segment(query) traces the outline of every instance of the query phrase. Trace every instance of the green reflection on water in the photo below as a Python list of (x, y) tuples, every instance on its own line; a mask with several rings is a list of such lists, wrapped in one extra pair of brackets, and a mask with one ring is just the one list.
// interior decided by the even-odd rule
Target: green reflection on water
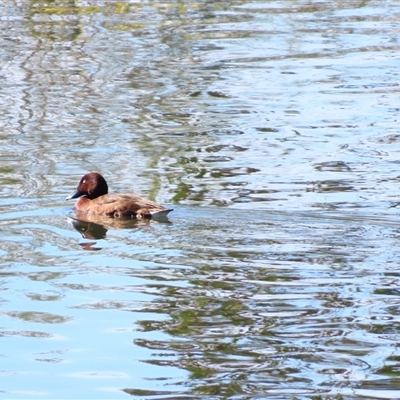
[(11, 312), (7, 313), (9, 316), (20, 319), (24, 321), (27, 321), (39, 323), (48, 323), (55, 324), (64, 323), (70, 320), (71, 318), (59, 315), (42, 312), (26, 311), (28, 312)]

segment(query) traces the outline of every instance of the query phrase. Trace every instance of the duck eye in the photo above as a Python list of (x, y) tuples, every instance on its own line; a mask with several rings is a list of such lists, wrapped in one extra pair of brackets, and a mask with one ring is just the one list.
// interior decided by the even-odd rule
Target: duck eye
[(83, 179), (82, 182), (83, 184), (86, 183), (86, 179)]

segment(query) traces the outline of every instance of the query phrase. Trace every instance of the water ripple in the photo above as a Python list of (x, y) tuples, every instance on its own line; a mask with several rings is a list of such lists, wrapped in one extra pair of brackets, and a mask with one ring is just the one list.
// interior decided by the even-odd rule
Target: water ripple
[[(119, 1), (35, 2), (22, 0), (0, 3), (1, 86), (0, 91), (0, 286), (2, 358), (6, 360), (0, 374), (7, 378), (2, 390), (7, 398), (50, 397), (120, 398), (124, 397), (169, 399), (272, 398), (398, 398), (399, 351), (398, 212), (398, 28), (399, 5), (395, 2), (325, 1), (305, 1), (160, 3)], [(77, 220), (65, 199), (84, 172), (97, 169), (106, 176), (112, 192), (134, 192), (166, 204), (174, 203), (170, 221)]]

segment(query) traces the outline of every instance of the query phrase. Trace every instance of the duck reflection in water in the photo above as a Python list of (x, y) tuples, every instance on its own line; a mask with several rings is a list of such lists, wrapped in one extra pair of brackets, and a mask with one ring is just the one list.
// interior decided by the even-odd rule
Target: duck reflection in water
[(143, 219), (139, 220), (135, 219), (117, 219), (108, 217), (88, 216), (87, 214), (75, 213), (75, 217), (68, 217), (67, 220), (73, 227), (76, 230), (81, 234), (83, 238), (95, 240), (104, 239), (108, 230), (116, 230), (136, 228), (142, 226), (147, 226), (154, 222), (161, 223), (172, 223), (166, 216), (153, 217), (152, 219)]

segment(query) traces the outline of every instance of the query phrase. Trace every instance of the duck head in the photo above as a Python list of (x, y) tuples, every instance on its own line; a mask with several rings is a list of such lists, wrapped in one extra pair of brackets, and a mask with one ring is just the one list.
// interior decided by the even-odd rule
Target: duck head
[(107, 183), (101, 174), (94, 172), (89, 172), (82, 177), (78, 185), (77, 190), (73, 194), (66, 197), (66, 201), (67, 200), (78, 198), (84, 196), (89, 199), (92, 200), (100, 196), (104, 195), (108, 193), (108, 187)]

